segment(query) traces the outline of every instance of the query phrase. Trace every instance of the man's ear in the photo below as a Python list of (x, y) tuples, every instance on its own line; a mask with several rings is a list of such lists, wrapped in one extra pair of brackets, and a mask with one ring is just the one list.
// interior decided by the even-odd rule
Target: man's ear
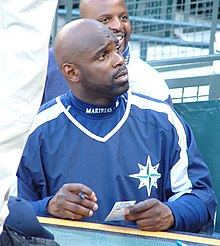
[(80, 72), (77, 66), (73, 64), (66, 63), (64, 64), (63, 64), (62, 68), (62, 72), (65, 77), (69, 80), (74, 82), (78, 82), (79, 80), (79, 78)]

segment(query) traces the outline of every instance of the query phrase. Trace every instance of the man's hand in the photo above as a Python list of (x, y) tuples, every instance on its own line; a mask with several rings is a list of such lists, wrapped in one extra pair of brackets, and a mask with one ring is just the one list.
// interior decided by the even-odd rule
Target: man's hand
[[(84, 216), (88, 216), (88, 217), (92, 216), (94, 211), (98, 210), (97, 199), (95, 193), (88, 187), (82, 184), (74, 183), (69, 183), (71, 184), (67, 184), (63, 185), (53, 198), (50, 200), (47, 207), (48, 213), (55, 217), (66, 219), (79, 220), (83, 218)], [(81, 192), (83, 192), (84, 196), (80, 195)]]
[(153, 198), (151, 198), (137, 204), (125, 210), (125, 219), (128, 221), (136, 220), (137, 225), (141, 230), (152, 231), (161, 231), (166, 230), (172, 227), (174, 223), (174, 218), (172, 212), (169, 207), (158, 200)]

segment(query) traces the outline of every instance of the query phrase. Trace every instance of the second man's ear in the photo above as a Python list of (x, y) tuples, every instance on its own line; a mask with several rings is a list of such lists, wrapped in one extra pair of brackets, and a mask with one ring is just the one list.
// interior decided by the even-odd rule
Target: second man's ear
[(79, 79), (80, 72), (77, 66), (73, 64), (65, 63), (64, 65), (63, 63), (62, 70), (63, 75), (67, 78), (66, 79), (70, 80), (74, 82), (78, 82), (79, 80)]

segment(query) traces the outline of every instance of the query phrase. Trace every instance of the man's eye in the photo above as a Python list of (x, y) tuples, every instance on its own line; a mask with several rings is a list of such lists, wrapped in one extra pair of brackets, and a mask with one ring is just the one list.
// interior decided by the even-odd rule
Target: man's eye
[(107, 24), (109, 22), (109, 18), (105, 18), (100, 21), (101, 22), (104, 24)]
[(100, 60), (105, 60), (107, 57), (107, 53), (103, 53), (98, 59), (98, 60), (102, 61)]
[(128, 20), (128, 16), (126, 15), (122, 16), (121, 15), (121, 20), (126, 21)]

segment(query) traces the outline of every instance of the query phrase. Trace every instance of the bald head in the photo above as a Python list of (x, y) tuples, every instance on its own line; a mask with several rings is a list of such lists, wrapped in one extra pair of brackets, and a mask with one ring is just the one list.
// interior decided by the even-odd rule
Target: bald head
[(79, 4), (80, 12), (80, 17), (83, 18), (92, 18), (89, 16), (94, 14), (92, 12), (96, 11), (95, 15), (100, 14), (97, 12), (101, 12), (98, 10), (100, 7), (100, 6), (108, 12), (108, 6), (111, 5), (115, 5), (115, 6), (119, 3), (124, 5), (125, 7), (126, 5), (126, 4), (124, 0), (80, 0), (80, 6)]
[(114, 35), (106, 26), (99, 22), (95, 20), (89, 19), (79, 19), (68, 23), (60, 30), (56, 36), (54, 43), (54, 52), (58, 66), (61, 68), (64, 63), (72, 63), (77, 65), (81, 62), (81, 58), (85, 57), (90, 52), (98, 47), (103, 44), (105, 38), (116, 39)]
[(80, 0), (79, 8), (80, 10), (80, 17), (83, 18), (90, 18), (87, 16), (90, 16), (91, 11), (90, 11), (93, 6), (97, 4), (103, 3), (103, 0)]

